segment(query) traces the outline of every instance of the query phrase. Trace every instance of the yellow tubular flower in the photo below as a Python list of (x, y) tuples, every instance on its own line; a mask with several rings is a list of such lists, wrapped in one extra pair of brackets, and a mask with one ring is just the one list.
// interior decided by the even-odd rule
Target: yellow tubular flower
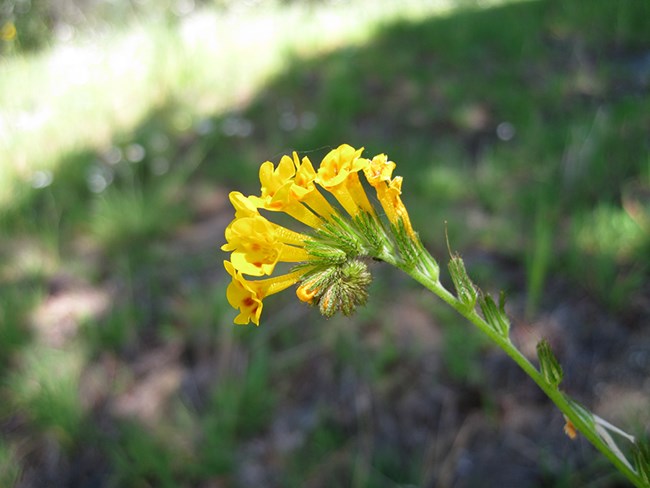
[(227, 242), (221, 249), (225, 251), (233, 251), (231, 257), (232, 263), (238, 271), (254, 276), (270, 275), (273, 271), (277, 262), (299, 262), (309, 260), (309, 255), (304, 248), (285, 244), (296, 244), (301, 247), (307, 237), (301, 234), (291, 231), (269, 221), (260, 215), (250, 217), (236, 218), (227, 228), (225, 234)]
[(392, 173), (395, 167), (395, 163), (387, 160), (386, 155), (382, 154), (373, 158), (364, 170), (364, 173), (369, 184), (375, 188), (377, 192), (377, 196), (389, 220), (392, 224), (397, 226), (401, 220), (407, 232), (411, 237), (416, 238), (416, 234), (412, 227), (408, 213), (400, 197), (401, 193), (402, 177), (398, 176), (391, 179)]
[(291, 158), (285, 155), (283, 156), (278, 164), (277, 168), (275, 168), (273, 163), (269, 161), (264, 162), (260, 167), (259, 176), (262, 187), (262, 197), (269, 195), (273, 195), (276, 191), (287, 183), (291, 182), (295, 174), (295, 167)]
[(374, 157), (367, 165), (364, 169), (364, 173), (369, 184), (377, 189), (380, 184), (391, 181), (392, 173), (396, 166), (394, 162), (387, 160), (387, 156), (385, 154), (381, 154)]
[[(235, 210), (235, 219), (229, 223), (225, 231), (226, 240), (228, 241), (231, 230), (237, 219), (258, 216), (260, 215), (255, 204), (241, 193), (233, 190), (229, 195), (229, 198)], [(228, 244), (222, 246), (222, 250), (233, 250), (231, 249), (224, 249)]]
[(372, 214), (374, 211), (360, 182), (357, 173), (368, 165), (368, 159), (359, 158), (364, 148), (357, 150), (347, 144), (343, 144), (336, 149), (329, 152), (322, 161), (316, 177), (317, 183), (332, 193), (339, 202), (351, 216), (355, 216), (362, 210)]
[(258, 208), (255, 204), (249, 197), (245, 197), (241, 192), (233, 191), (229, 193), (229, 198), (232, 204), (235, 209), (235, 218), (246, 217), (251, 217), (259, 214)]
[[(229, 194), (229, 198), (235, 209), (235, 219), (229, 224), (228, 229), (232, 226), (238, 218), (243, 218), (260, 216), (258, 208), (253, 201), (259, 197), (246, 197), (239, 192), (234, 191)], [(302, 245), (306, 237), (305, 235), (285, 228), (272, 222), (266, 221), (273, 227), (275, 234), (281, 236), (282, 241), (288, 244), (297, 245)]]
[(309, 158), (305, 157), (300, 162), (297, 153), (293, 152), (293, 161), (296, 169), (296, 173), (291, 188), (292, 195), (298, 200), (303, 202), (308, 205), (311, 209), (322, 217), (329, 219), (333, 215), (337, 213), (336, 211), (323, 195), (319, 192), (314, 183), (316, 178), (316, 173)]
[(295, 219), (313, 228), (320, 228), (323, 222), (321, 218), (316, 215), (296, 199), (291, 190), (293, 183), (290, 182), (282, 187), (274, 194), (272, 198), (268, 199), (264, 203), (264, 208), (273, 211), (281, 211), (289, 215)]
[(234, 323), (242, 325), (246, 325), (251, 321), (258, 326), (263, 307), (262, 300), (268, 296), (280, 292), (296, 283), (300, 278), (304, 272), (298, 271), (288, 274), (262, 280), (252, 281), (246, 280), (242, 275), (240, 271), (236, 270), (232, 263), (228, 261), (224, 261), (224, 267), (233, 279), (228, 287), (226, 293), (229, 304), (234, 308), (240, 311), (239, 315), (234, 319)]
[(299, 202), (291, 191), (294, 181), (296, 170), (293, 160), (287, 156), (283, 156), (276, 169), (271, 161), (267, 161), (261, 165), (259, 174), (261, 185), (261, 197), (252, 196), (248, 198), (257, 206), (272, 211), (282, 211), (310, 227), (317, 228), (322, 224), (321, 219)]

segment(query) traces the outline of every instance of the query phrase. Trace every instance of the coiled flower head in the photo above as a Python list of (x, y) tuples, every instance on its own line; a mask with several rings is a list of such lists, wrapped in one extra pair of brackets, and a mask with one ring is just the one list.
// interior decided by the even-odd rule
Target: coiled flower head
[[(290, 156), (283, 156), (277, 166), (268, 160), (261, 165), (259, 175), (261, 185), (260, 194), (246, 197), (238, 191), (231, 192), (230, 199), (235, 209), (235, 217), (225, 230), (226, 243), (221, 249), (231, 253), (230, 259), (223, 263), (232, 280), (227, 290), (228, 301), (239, 313), (234, 321), (238, 324), (254, 323), (259, 326), (264, 298), (297, 284), (296, 294), (301, 301), (318, 306), (324, 316), (329, 317), (340, 311), (346, 315), (352, 314), (358, 306), (366, 303), (371, 276), (364, 258), (372, 258), (403, 266), (413, 265), (420, 244), (401, 199), (401, 177), (391, 178), (395, 163), (388, 161), (385, 155), (379, 155), (370, 160), (361, 157), (363, 150), (344, 144), (326, 154), (316, 170), (307, 156), (300, 159), (295, 152)], [(300, 232), (279, 225), (266, 218), (267, 212), (284, 212), (308, 229)], [(367, 195), (358, 174), (363, 174), (369, 186), (374, 188), (386, 219), (380, 218)], [(274, 275), (278, 263), (290, 263), (291, 269), (285, 274)]]

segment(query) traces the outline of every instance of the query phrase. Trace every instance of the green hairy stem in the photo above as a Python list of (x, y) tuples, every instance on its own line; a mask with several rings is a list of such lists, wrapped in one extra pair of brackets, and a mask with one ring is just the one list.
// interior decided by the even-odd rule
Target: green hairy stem
[[(542, 390), (564, 415), (568, 423), (583, 435), (635, 486), (641, 488), (649, 488), (650, 461), (647, 446), (640, 445), (633, 437), (593, 414), (563, 393), (558, 387), (562, 377), (562, 370), (545, 340), (538, 345), (539, 370), (522, 354), (512, 342), (509, 336), (509, 321), (503, 309), (503, 299), (498, 308), (490, 296), (478, 297), (478, 291), (467, 275), (464, 265), (459, 256), (452, 256), (449, 269), (457, 294), (453, 294), (440, 283), (437, 272), (430, 272), (436, 260), (418, 242), (414, 247), (419, 250), (419, 261), (398, 259), (389, 255), (377, 256), (399, 268), (440, 298), (477, 327), (510, 357)], [(635, 466), (626, 458), (614, 441), (610, 433), (621, 436), (631, 443)], [(477, 301), (484, 316), (477, 312)]]

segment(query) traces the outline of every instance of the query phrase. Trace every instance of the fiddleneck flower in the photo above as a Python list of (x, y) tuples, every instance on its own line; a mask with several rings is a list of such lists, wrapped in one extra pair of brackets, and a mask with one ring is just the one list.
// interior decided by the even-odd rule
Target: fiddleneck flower
[(229, 199), (235, 210), (235, 219), (227, 226), (226, 233), (237, 219), (247, 217), (253, 217), (259, 215), (258, 207), (252, 202), (250, 198), (245, 196), (241, 192), (233, 191), (229, 195)]
[(317, 173), (316, 182), (332, 194), (351, 216), (356, 217), (362, 210), (372, 215), (374, 211), (362, 186), (357, 173), (365, 168), (368, 163), (367, 159), (360, 158), (363, 148), (356, 150), (347, 144), (343, 144), (329, 152), (322, 161)]
[(224, 251), (232, 251), (231, 260), (235, 267), (242, 272), (253, 276), (270, 275), (277, 262), (300, 262), (309, 258), (303, 247), (308, 237), (303, 234), (291, 230), (269, 221), (261, 215), (250, 197), (246, 197), (239, 192), (234, 191), (228, 196), (235, 209), (235, 218), (227, 227), (225, 231), (226, 243), (220, 248)]
[(412, 238), (416, 239), (416, 234), (412, 227), (408, 213), (400, 197), (401, 193), (402, 177), (398, 176), (392, 179), (392, 172), (396, 166), (394, 162), (388, 160), (386, 154), (381, 154), (374, 157), (364, 168), (364, 173), (369, 184), (376, 189), (377, 196), (391, 224), (398, 226), (402, 224), (407, 232)]
[[(366, 302), (371, 276), (367, 265), (373, 260), (382, 261), (398, 267), (439, 297), (480, 329), (530, 376), (564, 414), (566, 435), (575, 440), (579, 431), (611, 460), (635, 486), (647, 486), (650, 478), (650, 448), (569, 398), (559, 387), (563, 371), (546, 340), (537, 345), (539, 369), (516, 348), (509, 335), (510, 322), (504, 311), (503, 294), (497, 306), (491, 296), (481, 294), (467, 274), (463, 261), (458, 255), (452, 255), (448, 268), (456, 294), (446, 289), (440, 281), (438, 263), (426, 250), (412, 227), (408, 213), (401, 199), (402, 177), (392, 175), (396, 165), (382, 153), (369, 160), (361, 157), (362, 150), (344, 144), (326, 154), (316, 172), (308, 158), (299, 159), (297, 154), (282, 157), (277, 167), (267, 160), (260, 168), (261, 195), (246, 197), (238, 192), (231, 192), (230, 199), (235, 209), (235, 217), (225, 230), (226, 243), (221, 250), (232, 252), (230, 259), (223, 262), (231, 281), (225, 291), (229, 304), (238, 311), (233, 323), (259, 325), (265, 298), (295, 285), (297, 297), (304, 302), (318, 307), (323, 316), (330, 317), (339, 312), (349, 315)], [(267, 220), (260, 210), (284, 212), (310, 227), (305, 233), (296, 232)], [(368, 185), (374, 188), (383, 210), (382, 215), (375, 212), (359, 179), (360, 170), (364, 173)], [(632, 443), (633, 459), (629, 461), (618, 446), (612, 434), (623, 437)], [(273, 274), (280, 261), (294, 266), (286, 273), (262, 279), (258, 277)], [(318, 189), (317, 185), (329, 192), (339, 204), (332, 205)]]
[(271, 161), (263, 162), (260, 168), (259, 175), (261, 186), (261, 197), (253, 196), (249, 197), (256, 206), (271, 211), (281, 211), (301, 222), (313, 228), (317, 228), (322, 224), (322, 220), (298, 200), (292, 192), (296, 170), (293, 160), (287, 156), (283, 156), (276, 169)]
[[(263, 163), (259, 170), (260, 195), (245, 196), (239, 192), (231, 192), (230, 200), (235, 210), (235, 217), (225, 230), (226, 243), (220, 249), (231, 253), (230, 260), (223, 263), (232, 280), (227, 291), (228, 302), (240, 312), (234, 320), (238, 324), (259, 323), (264, 298), (298, 283), (296, 294), (301, 301), (318, 306), (324, 316), (329, 317), (338, 311), (348, 315), (366, 301), (370, 275), (363, 257), (385, 259), (390, 249), (409, 249), (408, 242), (418, 240), (401, 199), (401, 177), (391, 178), (395, 164), (381, 154), (370, 160), (361, 157), (362, 150), (343, 144), (325, 155), (317, 171), (307, 157), (299, 158), (297, 153), (282, 157), (277, 165), (269, 161)], [(376, 189), (377, 196), (392, 227), (402, 230), (389, 235), (370, 202), (359, 178), (359, 172), (363, 172), (369, 184)], [(286, 228), (267, 219), (260, 211), (285, 212), (310, 228), (303, 233)], [(272, 277), (278, 263), (291, 263), (294, 267), (286, 274)], [(333, 205), (321, 192), (318, 186), (332, 194), (340, 206)], [(248, 279), (244, 276), (254, 277), (271, 276), (265, 279)], [(391, 240), (408, 244), (396, 247)], [(347, 218), (341, 207), (353, 218)]]
[(294, 197), (308, 206), (316, 213), (327, 220), (338, 213), (316, 187), (315, 182), (317, 174), (309, 158), (305, 157), (300, 161), (296, 152), (293, 152), (293, 160), (296, 170), (295, 176), (291, 188), (291, 192)]
[(303, 274), (301, 270), (271, 278), (260, 280), (251, 281), (244, 278), (241, 271), (237, 270), (233, 264), (228, 261), (224, 261), (224, 266), (226, 270), (231, 276), (232, 280), (226, 291), (227, 298), (230, 305), (241, 313), (234, 320), (234, 324), (246, 325), (251, 321), (258, 326), (263, 307), (262, 300), (268, 296), (282, 291), (298, 282)]
[(309, 255), (303, 246), (308, 237), (275, 224), (260, 215), (235, 219), (227, 229), (225, 235), (228, 242), (220, 248), (225, 251), (232, 251), (231, 261), (236, 268), (244, 273), (254, 276), (270, 275), (278, 262), (291, 262), (295, 263), (309, 260)]

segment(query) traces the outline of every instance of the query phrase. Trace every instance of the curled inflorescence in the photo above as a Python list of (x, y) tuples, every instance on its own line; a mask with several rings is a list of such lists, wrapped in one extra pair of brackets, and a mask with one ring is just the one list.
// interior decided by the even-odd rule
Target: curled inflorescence
[[(366, 302), (370, 274), (363, 258), (389, 259), (395, 256), (417, 254), (420, 244), (401, 198), (402, 177), (392, 177), (395, 164), (382, 153), (371, 159), (361, 158), (362, 150), (344, 144), (326, 154), (316, 170), (308, 157), (283, 156), (277, 166), (268, 161), (261, 165), (259, 173), (261, 185), (260, 195), (245, 196), (239, 192), (231, 192), (230, 199), (235, 209), (235, 217), (225, 231), (226, 243), (221, 250), (232, 252), (230, 260), (223, 262), (232, 279), (227, 291), (228, 302), (241, 313), (234, 320), (238, 324), (259, 323), (264, 298), (298, 283), (297, 296), (302, 301), (319, 306), (321, 313), (328, 317), (339, 311), (347, 315)], [(268, 220), (260, 211), (283, 212), (306, 226), (309, 231), (297, 232)], [(382, 210), (381, 218), (366, 192), (366, 187), (373, 188)], [(274, 275), (276, 265), (281, 262), (293, 264), (291, 271), (285, 274)], [(364, 176), (367, 186), (360, 180), (360, 173)]]

